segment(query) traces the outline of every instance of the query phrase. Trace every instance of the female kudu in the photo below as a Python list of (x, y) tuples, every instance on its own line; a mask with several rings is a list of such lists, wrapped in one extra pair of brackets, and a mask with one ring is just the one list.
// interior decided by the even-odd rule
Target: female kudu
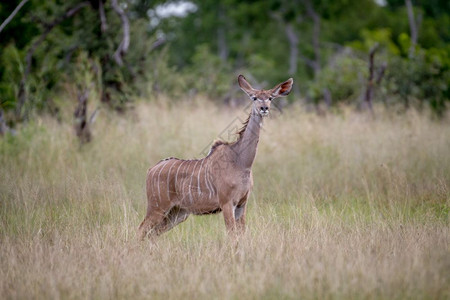
[(139, 228), (139, 233), (141, 240), (148, 235), (158, 235), (169, 230), (178, 224), (186, 220), (189, 214), (199, 215), (223, 212), (226, 226), (229, 232), (245, 230), (245, 219), (246, 205), (253, 183), (251, 168), (255, 158), (263, 118), (269, 114), (270, 105), (272, 100), (278, 97), (289, 95), (293, 84), (293, 79), (291, 78), (269, 90), (256, 90), (249, 84), (243, 76), (239, 75), (238, 82), (241, 89), (249, 96), (253, 103), (249, 117), (240, 131), (238, 141), (231, 143), (220, 141), (214, 143), (209, 153), (205, 158), (196, 160), (183, 160), (175, 158), (168, 158), (161, 161), (148, 171), (146, 183), (148, 205), (146, 216)]

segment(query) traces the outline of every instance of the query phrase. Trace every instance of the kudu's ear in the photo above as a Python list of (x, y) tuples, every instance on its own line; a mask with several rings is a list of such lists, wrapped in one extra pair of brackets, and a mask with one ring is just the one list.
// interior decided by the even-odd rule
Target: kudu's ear
[(255, 93), (255, 89), (252, 88), (252, 87), (247, 81), (243, 75), (239, 75), (238, 78), (238, 83), (240, 87), (249, 97), (253, 97), (254, 93)]
[(294, 79), (290, 78), (288, 80), (284, 82), (279, 84), (276, 86), (271, 90), (271, 94), (273, 98), (285, 96), (287, 96), (290, 92), (292, 88), (293, 84), (293, 80)]

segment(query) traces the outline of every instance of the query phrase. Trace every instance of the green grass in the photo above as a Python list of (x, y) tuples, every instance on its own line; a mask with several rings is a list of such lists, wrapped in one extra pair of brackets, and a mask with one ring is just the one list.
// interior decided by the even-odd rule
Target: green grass
[(195, 158), (236, 116), (245, 117), (243, 112), (200, 102), (170, 106), (161, 104), (139, 104), (136, 110), (124, 117), (103, 110), (94, 126), (94, 142), (80, 148), (70, 125), (43, 118), (20, 130), (17, 136), (0, 139), (0, 294), (5, 298), (146, 298), (317, 299), (448, 299), (450, 295), (450, 233), (449, 226), (450, 174), (450, 125), (448, 120), (437, 122), (413, 111), (398, 116), (380, 112), (374, 120), (364, 115), (350, 112), (322, 117), (304, 113), (297, 106), (282, 114), (275, 114), (265, 122), (253, 171), (255, 186), (249, 203), (246, 234), (236, 244), (226, 236), (222, 215), (191, 217), (155, 242), (136, 242), (136, 230), (146, 211), (144, 182), (147, 168), (166, 157)]

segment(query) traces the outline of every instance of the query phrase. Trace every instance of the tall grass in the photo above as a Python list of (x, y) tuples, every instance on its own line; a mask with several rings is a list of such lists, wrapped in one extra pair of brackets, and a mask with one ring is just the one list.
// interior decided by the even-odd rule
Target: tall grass
[(414, 112), (399, 116), (384, 113), (372, 120), (363, 115), (349, 112), (321, 117), (302, 112), (301, 108), (294, 108), (282, 114), (275, 114), (265, 122), (253, 171), (255, 183), (248, 210), (248, 232), (235, 244), (227, 238), (222, 215), (192, 217), (154, 242), (136, 242), (136, 228), (144, 216), (146, 205), (144, 184), (147, 167), (170, 155), (185, 158), (201, 157), (204, 149), (220, 133), (226, 133), (235, 126), (236, 116), (245, 119), (244, 112), (197, 102), (186, 104), (140, 104), (134, 112), (124, 117), (103, 111), (95, 124), (93, 143), (80, 147), (69, 125), (43, 118), (21, 130), (18, 136), (0, 139), (0, 294), (6, 298), (179, 298), (289, 298), (448, 299), (450, 295), (449, 203), (450, 197), (450, 125), (448, 120), (437, 122)]

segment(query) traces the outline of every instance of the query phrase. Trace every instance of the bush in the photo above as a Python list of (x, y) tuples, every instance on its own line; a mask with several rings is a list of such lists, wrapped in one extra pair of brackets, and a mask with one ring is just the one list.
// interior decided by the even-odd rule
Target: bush
[(447, 52), (434, 49), (427, 50), (423, 49), (417, 49), (413, 58), (406, 58), (398, 56), (391, 57), (388, 70), (386, 76), (386, 82), (387, 90), (393, 99), (403, 102), (406, 108), (417, 103), (420, 109), (427, 103), (436, 115), (442, 116), (445, 111), (449, 97), (450, 73), (450, 60)]
[(363, 87), (364, 89), (367, 76), (367, 63), (361, 59), (357, 58), (350, 49), (345, 49), (347, 50), (335, 56), (328, 65), (323, 68), (314, 82), (310, 86), (308, 93), (309, 98), (315, 103), (317, 103), (322, 99), (325, 88), (330, 92), (332, 100), (332, 105), (340, 103), (353, 103), (357, 101)]

